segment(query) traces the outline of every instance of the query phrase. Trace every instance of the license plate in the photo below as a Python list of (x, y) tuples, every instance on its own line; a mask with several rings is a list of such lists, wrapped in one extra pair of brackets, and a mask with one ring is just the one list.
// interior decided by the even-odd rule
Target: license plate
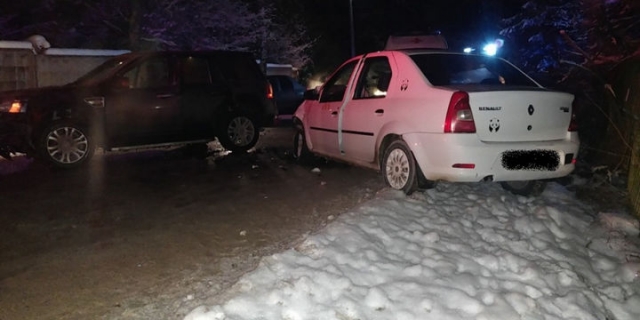
[(560, 161), (560, 157), (556, 151), (546, 150), (513, 150), (504, 152), (502, 156), (502, 164), (505, 169), (510, 170), (526, 170), (549, 171), (553, 171), (558, 168)]

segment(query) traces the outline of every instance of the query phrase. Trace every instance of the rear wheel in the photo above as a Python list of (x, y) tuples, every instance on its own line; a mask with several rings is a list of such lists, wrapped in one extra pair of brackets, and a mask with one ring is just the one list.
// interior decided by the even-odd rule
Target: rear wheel
[(537, 196), (541, 194), (544, 190), (546, 186), (546, 181), (538, 180), (530, 180), (528, 181), (507, 181), (501, 182), (501, 186), (505, 189), (516, 195), (529, 196)]
[(255, 122), (252, 118), (246, 115), (233, 115), (223, 122), (218, 138), (221, 144), (225, 149), (236, 152), (241, 152), (249, 150), (256, 145), (259, 137), (259, 132)]
[(95, 145), (92, 138), (87, 133), (86, 128), (69, 121), (61, 121), (53, 124), (45, 129), (40, 137), (37, 147), (40, 155), (43, 159), (57, 167), (62, 168), (70, 168), (77, 167), (87, 162), (93, 156), (95, 149)]
[(401, 140), (395, 140), (386, 148), (383, 159), (382, 166), (382, 172), (385, 183), (394, 189), (403, 191), (404, 193), (409, 195), (418, 189), (417, 168), (414, 157), (405, 142)]

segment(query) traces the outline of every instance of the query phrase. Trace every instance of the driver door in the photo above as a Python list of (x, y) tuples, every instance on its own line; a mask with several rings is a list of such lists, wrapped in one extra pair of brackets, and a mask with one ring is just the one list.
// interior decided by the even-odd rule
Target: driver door
[(160, 143), (172, 141), (180, 133), (180, 115), (178, 89), (173, 72), (173, 59), (167, 56), (155, 55), (142, 60), (128, 69), (120, 73), (119, 77), (124, 82), (122, 86), (114, 87), (105, 100), (106, 129), (113, 146), (121, 146)]
[(335, 157), (339, 156), (338, 123), (340, 110), (347, 96), (348, 85), (358, 61), (359, 60), (351, 60), (338, 69), (324, 85), (320, 94), (319, 103), (315, 105), (310, 111), (309, 118), (309, 137), (313, 151), (322, 154)]

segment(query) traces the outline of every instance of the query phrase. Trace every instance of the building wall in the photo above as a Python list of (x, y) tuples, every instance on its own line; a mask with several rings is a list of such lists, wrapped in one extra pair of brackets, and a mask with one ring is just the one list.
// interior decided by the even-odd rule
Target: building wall
[(0, 41), (0, 91), (2, 91), (60, 85), (66, 84), (75, 80), (111, 57), (129, 52), (125, 50), (65, 49), (53, 48), (47, 49), (44, 53), (36, 55), (33, 50), (30, 42)]
[(2, 49), (0, 52), (0, 91), (3, 91), (19, 89), (32, 88), (37, 86), (37, 79), (34, 55), (31, 51), (15, 49)]

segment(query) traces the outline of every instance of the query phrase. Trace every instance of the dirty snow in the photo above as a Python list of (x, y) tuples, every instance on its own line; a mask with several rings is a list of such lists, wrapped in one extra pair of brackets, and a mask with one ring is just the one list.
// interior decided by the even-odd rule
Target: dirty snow
[[(242, 277), (236, 285), (224, 294), (218, 305), (197, 307), (184, 320), (243, 319), (499, 319), (640, 319), (640, 267), (637, 220), (616, 212), (596, 213), (562, 186), (553, 182), (539, 198), (518, 197), (507, 193), (496, 184), (460, 184), (440, 183), (437, 188), (408, 197), (392, 190), (383, 190), (373, 199), (335, 219), (323, 231), (309, 237), (295, 248), (264, 258), (256, 269)], [(188, 297), (214, 295), (214, 292), (191, 292)]]

